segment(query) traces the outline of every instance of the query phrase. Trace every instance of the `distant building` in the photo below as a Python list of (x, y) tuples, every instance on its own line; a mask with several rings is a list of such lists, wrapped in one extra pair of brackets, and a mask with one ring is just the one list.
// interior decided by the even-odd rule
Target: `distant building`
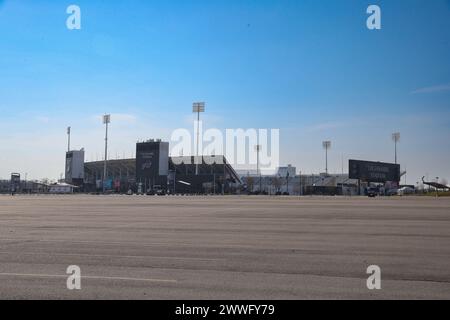
[(50, 185), (49, 188), (49, 193), (54, 194), (70, 194), (74, 193), (75, 189), (79, 188), (76, 186), (65, 183), (57, 183), (59, 184)]
[(289, 165), (286, 167), (279, 167), (276, 175), (280, 177), (285, 177), (289, 176), (291, 177), (295, 177), (296, 173), (296, 167), (291, 166), (293, 165)]
[[(42, 182), (34, 181), (26, 181), (22, 180), (16, 185), (15, 189), (15, 193), (27, 193), (31, 194), (44, 193), (48, 192), (48, 184)], [(11, 180), (0, 180), (0, 194), (6, 194), (11, 193), (12, 190), (11, 185)]]
[(354, 195), (358, 194), (358, 181), (353, 179), (349, 179), (348, 174), (316, 174), (300, 175), (295, 173), (296, 169), (294, 166), (279, 167), (275, 174), (260, 176), (253, 173), (241, 174), (241, 178), (248, 192), (261, 193), (265, 193), (271, 195), (282, 193), (287, 193), (291, 195), (324, 194), (322, 195)]

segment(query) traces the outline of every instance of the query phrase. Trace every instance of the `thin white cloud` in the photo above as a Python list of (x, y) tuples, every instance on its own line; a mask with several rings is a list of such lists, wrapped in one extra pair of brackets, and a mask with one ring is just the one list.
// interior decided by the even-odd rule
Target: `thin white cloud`
[(331, 130), (342, 128), (347, 126), (350, 124), (343, 122), (324, 122), (326, 123), (321, 123), (311, 126), (307, 127), (307, 131), (312, 132), (317, 132)]
[(433, 93), (450, 91), (450, 84), (445, 84), (441, 85), (433, 86), (421, 88), (411, 92), (411, 94), (422, 94)]
[(48, 123), (50, 122), (50, 118), (45, 116), (38, 116), (34, 119), (37, 119), (35, 120), (41, 123)]

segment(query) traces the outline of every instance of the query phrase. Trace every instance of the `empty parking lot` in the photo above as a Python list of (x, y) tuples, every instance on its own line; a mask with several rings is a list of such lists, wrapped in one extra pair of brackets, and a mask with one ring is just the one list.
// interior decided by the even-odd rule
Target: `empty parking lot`
[[(347, 198), (322, 197), (286, 198), (252, 197), (157, 197), (135, 196), (0, 196), (0, 298), (7, 299), (345, 299), (450, 299), (450, 198), (386, 198), (370, 199), (361, 197)], [(382, 289), (371, 291), (366, 287), (366, 268), (377, 264), (382, 270)], [(81, 267), (81, 290), (68, 290), (66, 268), (72, 264)]]

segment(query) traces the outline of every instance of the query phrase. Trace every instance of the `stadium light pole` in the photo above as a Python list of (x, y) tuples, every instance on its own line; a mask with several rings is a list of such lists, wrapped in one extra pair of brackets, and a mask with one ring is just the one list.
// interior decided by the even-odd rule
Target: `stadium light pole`
[(104, 165), (103, 184), (103, 194), (106, 191), (105, 184), (107, 173), (107, 161), (108, 155), (107, 151), (108, 143), (108, 125), (109, 125), (111, 120), (111, 116), (107, 114), (103, 116), (103, 124), (105, 124), (105, 150)]
[(71, 131), (71, 127), (69, 127), (71, 126), (67, 127), (68, 143), (68, 152), (70, 152), (70, 141)]
[(392, 134), (392, 140), (394, 141), (395, 147), (395, 164), (397, 164), (397, 145), (400, 140), (401, 135), (399, 134), (401, 133), (397, 132)]
[(328, 176), (328, 151), (331, 147), (331, 141), (324, 141), (323, 143), (323, 147), (325, 150), (326, 165), (326, 169), (325, 172)]
[(199, 143), (200, 117), (200, 113), (204, 113), (205, 111), (205, 103), (203, 102), (195, 102), (197, 103), (193, 103), (193, 113), (197, 113), (197, 139), (196, 152), (196, 156), (197, 158), (195, 162), (196, 164), (196, 173), (194, 174), (198, 175), (199, 171), (198, 163), (199, 149)]

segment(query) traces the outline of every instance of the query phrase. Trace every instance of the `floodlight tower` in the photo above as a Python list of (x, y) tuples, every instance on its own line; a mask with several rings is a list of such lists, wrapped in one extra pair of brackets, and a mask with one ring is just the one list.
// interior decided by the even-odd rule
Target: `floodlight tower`
[(71, 131), (71, 127), (69, 127), (71, 126), (67, 127), (68, 143), (68, 152), (70, 152), (70, 145)]
[(199, 167), (198, 166), (199, 146), (199, 140), (200, 120), (200, 113), (204, 113), (205, 111), (205, 103), (203, 102), (195, 102), (197, 103), (193, 103), (193, 113), (197, 113), (197, 139), (196, 152), (196, 156), (197, 158), (195, 162), (196, 164), (196, 173), (194, 174), (198, 175), (199, 171), (198, 172)]
[(328, 151), (331, 147), (331, 141), (324, 141), (323, 143), (323, 147), (325, 150), (326, 169), (325, 171), (327, 175), (328, 173)]
[(397, 145), (400, 140), (401, 135), (399, 134), (401, 133), (397, 132), (392, 134), (392, 140), (394, 141), (395, 147), (395, 164), (397, 164)]
[(105, 124), (105, 150), (104, 165), (103, 184), (103, 193), (106, 191), (105, 184), (106, 179), (107, 175), (107, 160), (108, 156), (107, 152), (108, 142), (108, 125), (109, 125), (111, 120), (111, 116), (108, 114), (107, 114), (103, 116), (103, 124)]

